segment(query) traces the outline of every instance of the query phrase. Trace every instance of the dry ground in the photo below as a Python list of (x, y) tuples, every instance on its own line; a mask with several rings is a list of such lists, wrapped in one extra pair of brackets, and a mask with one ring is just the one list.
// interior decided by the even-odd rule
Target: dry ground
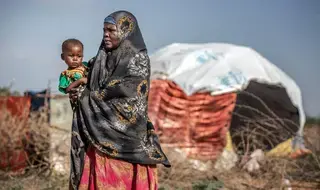
[[(160, 189), (200, 189), (206, 190), (215, 189), (245, 190), (254, 189), (265, 190), (274, 189), (285, 189), (284, 180), (288, 179), (291, 183), (292, 189), (320, 189), (320, 126), (312, 126), (305, 129), (306, 142), (307, 146), (313, 150), (314, 154), (296, 160), (284, 159), (267, 159), (258, 172), (250, 173), (243, 170), (239, 165), (231, 170), (226, 172), (219, 172), (213, 168), (213, 164), (205, 171), (199, 171), (191, 166), (189, 162), (170, 149), (165, 150), (172, 163), (173, 168), (169, 169), (159, 166), (159, 175)], [(27, 140), (39, 145), (32, 154), (34, 154), (32, 162), (37, 161), (38, 165), (33, 167), (22, 175), (16, 176), (12, 173), (2, 171), (0, 174), (0, 189), (9, 190), (45, 190), (68, 189), (68, 173), (60, 174), (53, 170), (54, 164), (47, 156), (53, 154), (60, 155), (60, 160), (65, 161), (67, 167), (69, 158), (67, 153), (61, 153), (61, 147), (52, 147), (52, 144), (61, 146), (48, 140), (50, 136), (55, 130), (44, 124), (45, 118), (36, 114), (28, 123), (28, 127), (21, 121), (14, 120), (9, 117), (4, 117), (0, 119), (0, 131), (2, 136), (1, 141), (4, 145), (0, 147), (0, 152), (14, 150), (12, 149), (22, 148), (11, 143), (18, 139), (24, 138), (25, 131), (32, 131), (35, 135)], [(63, 139), (68, 139), (68, 132), (65, 132)], [(63, 147), (67, 145), (62, 143)], [(39, 156), (42, 157), (39, 161)]]

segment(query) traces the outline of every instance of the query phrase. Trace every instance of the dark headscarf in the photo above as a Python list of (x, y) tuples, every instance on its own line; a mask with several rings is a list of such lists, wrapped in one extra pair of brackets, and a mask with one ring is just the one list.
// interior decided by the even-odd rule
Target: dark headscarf
[[(106, 78), (118, 63), (120, 58), (123, 59), (125, 55), (129, 59), (131, 55), (125, 54), (128, 53), (137, 53), (141, 51), (146, 50), (146, 46), (143, 39), (138, 23), (135, 17), (130, 13), (126, 11), (118, 11), (111, 14), (104, 19), (104, 23), (116, 24), (120, 40), (120, 44), (119, 47), (112, 51), (109, 51), (104, 48), (104, 43), (103, 39), (99, 49), (98, 55), (90, 62), (99, 62), (99, 64), (93, 64), (96, 65), (92, 68), (92, 72), (100, 76), (95, 80), (90, 80), (89, 87), (91, 90), (96, 89), (104, 83)], [(107, 61), (107, 59), (112, 59), (114, 60)], [(107, 70), (103, 69), (107, 67)], [(128, 48), (130, 51), (128, 52)]]
[(150, 62), (142, 35), (139, 28), (136, 18), (130, 13), (125, 11), (119, 11), (107, 16), (104, 22), (116, 24), (121, 43), (115, 50), (106, 50), (102, 41), (97, 56), (90, 61), (90, 69), (88, 79), (88, 84), (81, 97), (75, 110), (72, 128), (71, 163), (71, 184), (75, 190), (78, 187), (83, 168), (85, 151), (87, 147), (93, 146), (100, 151), (113, 158), (123, 160), (131, 163), (146, 164), (157, 164), (161, 163), (170, 168), (170, 163), (161, 148), (153, 126), (148, 117), (147, 110), (150, 70)]

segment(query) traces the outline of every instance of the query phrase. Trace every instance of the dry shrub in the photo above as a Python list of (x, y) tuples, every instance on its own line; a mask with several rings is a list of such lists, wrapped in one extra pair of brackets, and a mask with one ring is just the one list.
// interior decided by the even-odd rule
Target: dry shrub
[[(256, 108), (252, 107), (248, 105), (242, 105), (236, 104), (235, 111), (231, 114), (239, 120), (241, 120), (244, 126), (237, 126), (237, 128), (232, 130), (233, 133), (232, 138), (235, 144), (235, 147), (238, 153), (246, 155), (253, 151), (258, 149), (267, 150), (272, 148), (281, 143), (285, 141), (296, 134), (295, 130), (301, 127), (289, 119), (281, 118), (271, 109), (268, 106), (262, 99), (254, 94), (243, 91), (244, 92), (238, 92), (248, 97), (253, 101), (260, 104), (260, 110)], [(240, 113), (246, 113), (250, 114), (250, 118), (246, 115)]]
[[(4, 174), (10, 175), (14, 173), (18, 174), (24, 173), (29, 170), (40, 169), (37, 171), (41, 172), (45, 169), (50, 168), (49, 152), (50, 148), (50, 136), (48, 130), (48, 118), (45, 110), (35, 113), (28, 114), (28, 110), (25, 110), (25, 114), (21, 116), (12, 116), (7, 110), (2, 110), (0, 126), (1, 139), (1, 145), (0, 152), (8, 154), (7, 158), (8, 160), (17, 161), (13, 156), (18, 156), (14, 153), (20, 153), (25, 155), (26, 167), (19, 170), (13, 171), (12, 164), (8, 164), (5, 168), (0, 169), (7, 172)], [(23, 166), (23, 160), (21, 160), (21, 166)], [(13, 166), (16, 167), (15, 164)]]
[[(56, 130), (49, 126), (48, 117), (48, 112), (44, 107), (37, 112), (29, 113), (29, 110), (25, 110), (25, 114), (21, 116), (14, 116), (4, 108), (2, 108), (0, 116), (0, 139), (1, 144), (0, 149), (2, 164), (0, 168), (0, 189), (67, 189), (68, 185), (68, 178), (66, 174), (57, 173), (54, 168), (55, 164), (52, 159), (54, 155), (59, 154), (57, 155), (63, 154), (65, 157), (63, 161), (68, 163), (69, 157), (65, 155), (66, 153), (58, 152), (59, 147), (51, 145), (58, 143), (52, 142), (52, 134), (57, 134)], [(68, 131), (64, 131), (65, 136), (69, 135)], [(63, 135), (60, 139), (60, 144), (62, 143)], [(20, 155), (21, 160), (19, 161), (17, 155)], [(4, 157), (6, 160), (6, 165), (3, 161)], [(69, 167), (67, 166), (66, 170), (69, 171)], [(69, 153), (69, 147), (67, 149)]]
[[(235, 181), (234, 189), (278, 189), (284, 187), (283, 180), (287, 180), (291, 181), (291, 186), (298, 188), (297, 184), (299, 184), (299, 188), (307, 187), (320, 188), (320, 155), (317, 149), (318, 145), (315, 140), (319, 138), (319, 134), (315, 136), (307, 133), (305, 133), (305, 139), (308, 149), (313, 150), (313, 154), (300, 158), (294, 160), (289, 158), (266, 158), (265, 162), (260, 163), (261, 167), (259, 171), (254, 173), (248, 173), (244, 171), (242, 167), (250, 158), (250, 154), (257, 149), (261, 149), (266, 152), (278, 144), (287, 140), (285, 137), (295, 136), (296, 132), (290, 127), (299, 128), (299, 127), (291, 121), (286, 119), (280, 118), (258, 97), (252, 94), (249, 94), (261, 103), (265, 107), (266, 113), (245, 105), (237, 105), (237, 106), (251, 111), (251, 113), (255, 113), (254, 117), (248, 118), (236, 112), (232, 113), (243, 120), (246, 126), (241, 128), (233, 134), (233, 139), (240, 139), (236, 145), (234, 146), (237, 153), (241, 158), (237, 168), (229, 172), (225, 176), (223, 180), (228, 187)], [(304, 130), (313, 130), (313, 135), (316, 128), (307, 128)], [(244, 187), (240, 188), (242, 183)], [(230, 180), (228, 179), (232, 176)]]

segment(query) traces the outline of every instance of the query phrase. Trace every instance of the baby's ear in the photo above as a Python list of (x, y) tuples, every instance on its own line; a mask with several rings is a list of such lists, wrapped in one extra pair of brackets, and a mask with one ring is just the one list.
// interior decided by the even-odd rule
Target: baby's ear
[(62, 52), (61, 55), (61, 59), (64, 60), (64, 56)]

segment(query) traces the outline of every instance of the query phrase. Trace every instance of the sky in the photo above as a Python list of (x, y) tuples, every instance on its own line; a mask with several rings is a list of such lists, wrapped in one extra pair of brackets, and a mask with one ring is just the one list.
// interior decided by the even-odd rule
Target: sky
[(103, 19), (115, 10), (127, 10), (133, 13), (137, 18), (150, 55), (161, 47), (174, 43), (196, 43), (219, 42), (248, 46), (254, 49), (285, 72), (294, 79), (301, 89), (304, 105), (307, 115), (314, 116), (320, 116), (320, 62), (320, 0), (259, 0), (245, 0), (237, 1), (215, 0), (163, 0), (159, 1), (149, 0), (119, 0), (115, 1), (107, 0), (0, 0), (0, 86), (13, 84), (13, 89), (21, 91), (28, 90), (42, 90), (50, 84), (53, 90), (56, 90), (58, 76), (67, 66), (60, 60), (61, 44), (66, 38), (77, 38), (84, 43), (84, 59), (87, 60), (96, 55), (102, 36)]

